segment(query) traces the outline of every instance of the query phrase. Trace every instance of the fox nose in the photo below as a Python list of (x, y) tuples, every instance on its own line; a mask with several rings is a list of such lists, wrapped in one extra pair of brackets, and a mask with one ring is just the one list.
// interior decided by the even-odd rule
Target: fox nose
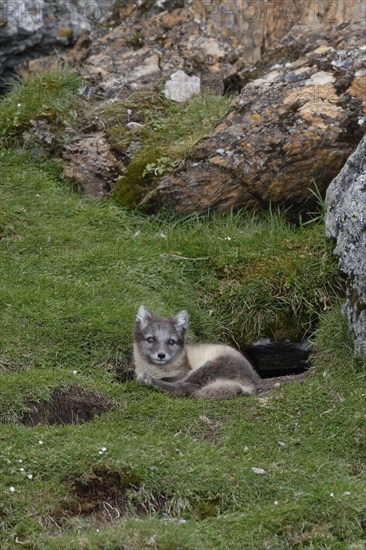
[(159, 353), (157, 354), (159, 359), (161, 360), (165, 359), (166, 355), (165, 353)]

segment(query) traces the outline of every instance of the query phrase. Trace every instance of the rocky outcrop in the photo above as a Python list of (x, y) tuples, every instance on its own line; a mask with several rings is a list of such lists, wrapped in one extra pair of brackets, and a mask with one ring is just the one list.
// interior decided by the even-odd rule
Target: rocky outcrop
[[(178, 101), (199, 90), (210, 90), (217, 94), (232, 90), (243, 90), (234, 108), (210, 138), (198, 144), (184, 168), (169, 178), (164, 178), (140, 203), (150, 209), (166, 206), (179, 214), (210, 208), (226, 209), (230, 207), (280, 205), (297, 210), (306, 210), (313, 196), (309, 189), (315, 183), (322, 192), (339, 170), (359, 140), (365, 125), (365, 66), (363, 62), (364, 28), (362, 24), (348, 23), (340, 26), (314, 25), (310, 27), (296, 27), (274, 48), (265, 53), (257, 67), (249, 66), (259, 53), (252, 56), (247, 52), (261, 50), (283, 34), (288, 25), (301, 21), (311, 22), (309, 0), (305, 1), (299, 17), (279, 21), (278, 13), (283, 14), (285, 4), (273, 0), (244, 4), (235, 3), (233, 9), (239, 9), (239, 24), (244, 14), (247, 18), (254, 5), (260, 10), (261, 18), (247, 33), (245, 26), (229, 33), (224, 23), (216, 17), (214, 10), (227, 8), (228, 2), (221, 3), (201, 1), (176, 9), (182, 2), (178, 0), (157, 3), (147, 0), (137, 3), (127, 0), (114, 5), (119, 21), (113, 28), (106, 28), (91, 40), (87, 33), (82, 34), (75, 47), (65, 53), (32, 61), (17, 71), (24, 77), (40, 68), (52, 69), (61, 60), (76, 65), (87, 84), (88, 96), (101, 105), (127, 100), (144, 93), (153, 95), (161, 92)], [(349, 0), (347, 5), (341, 0), (337, 3), (337, 20), (362, 12), (362, 2)], [(319, 3), (316, 21), (328, 21), (331, 12), (323, 1)], [(183, 75), (187, 83), (184, 96), (173, 89), (176, 75)], [(94, 156), (82, 153), (83, 173), (93, 172)], [(258, 40), (256, 32), (263, 27), (271, 38)], [(130, 150), (119, 150), (127, 164), (131, 159)], [(111, 181), (108, 176), (108, 185), (90, 186), (97, 192), (110, 187)], [(87, 152), (89, 145), (81, 135), (79, 146)], [(33, 41), (38, 38), (35, 31), (28, 38)], [(85, 189), (84, 179), (79, 179), (80, 189)], [(80, 175), (82, 171), (71, 168), (73, 174)]]
[(339, 258), (339, 268), (347, 277), (347, 297), (344, 310), (354, 342), (354, 348), (355, 354), (366, 358), (366, 134), (357, 149), (348, 160), (340, 173), (332, 182), (327, 190), (326, 201), (328, 208), (326, 219), (327, 236), (336, 239), (335, 255)]
[(96, 24), (104, 20), (114, 0), (99, 0), (95, 2), (89, 2), (85, 0), (75, 0), (68, 2), (57, 0), (50, 2), (43, 0), (22, 0), (14, 1), (6, 0), (0, 3), (0, 75), (13, 70), (16, 65), (26, 60), (50, 51), (56, 46), (61, 48), (72, 45), (83, 32), (91, 30)]
[(309, 26), (329, 24), (335, 25), (351, 20), (363, 20), (366, 16), (366, 5), (364, 0), (280, 0), (238, 0), (193, 0), (193, 7), (196, 18), (206, 27), (215, 29), (218, 34), (235, 37), (239, 40), (242, 48), (243, 55), (241, 62), (250, 65), (256, 64), (261, 58), (264, 52), (282, 38), (295, 25), (305, 25)]
[[(350, 23), (335, 26), (295, 27), (283, 40), (280, 47), (267, 54), (278, 60), (279, 52), (284, 54), (281, 61), (245, 86), (228, 116), (224, 118), (209, 138), (202, 141), (194, 148), (185, 166), (171, 176), (162, 178), (156, 187), (142, 200), (142, 205), (151, 209), (165, 207), (180, 214), (211, 208), (225, 210), (230, 208), (280, 206), (297, 213), (306, 211), (314, 198), (314, 190), (325, 191), (361, 138), (366, 128), (366, 106), (365, 102), (366, 62), (364, 39), (364, 22)], [(286, 52), (292, 52), (287, 58)]]
[(217, 93), (223, 93), (223, 79), (229, 75), (241, 52), (241, 47), (237, 39), (218, 35), (216, 31), (206, 32), (195, 18), (190, 7), (169, 12), (165, 11), (150, 18), (142, 18), (137, 11), (132, 12), (121, 24), (93, 43), (81, 70), (84, 78), (92, 84), (104, 99), (117, 99), (127, 97), (139, 91), (156, 90), (160, 92), (173, 73), (184, 71), (188, 76), (200, 78), (203, 89), (209, 89)]

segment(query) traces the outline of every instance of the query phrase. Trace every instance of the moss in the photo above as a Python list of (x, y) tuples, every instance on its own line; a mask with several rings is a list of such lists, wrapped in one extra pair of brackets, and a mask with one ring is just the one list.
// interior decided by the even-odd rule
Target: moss
[[(105, 107), (103, 111), (103, 118), (107, 132), (114, 148), (121, 152), (125, 152), (128, 145), (134, 140), (138, 140), (139, 145), (130, 162), (126, 171), (117, 182), (114, 193), (117, 201), (123, 206), (137, 204), (147, 191), (151, 189), (154, 183), (161, 175), (170, 173), (176, 165), (184, 161), (185, 156), (197, 141), (207, 135), (222, 116), (226, 113), (230, 103), (230, 99), (214, 96), (209, 94), (194, 97), (183, 105), (176, 104), (159, 95), (139, 93), (128, 98)], [(128, 120), (141, 123), (143, 127), (137, 135), (126, 128)], [(158, 168), (150, 171), (146, 169), (149, 164)]]

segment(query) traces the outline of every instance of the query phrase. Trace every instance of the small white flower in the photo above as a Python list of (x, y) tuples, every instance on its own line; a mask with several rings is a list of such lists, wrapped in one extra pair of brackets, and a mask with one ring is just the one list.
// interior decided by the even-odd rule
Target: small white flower
[(106, 447), (102, 447), (101, 450), (103, 452), (107, 451), (107, 448)]
[(78, 372), (77, 370), (73, 370), (72, 373), (73, 374), (75, 375), (79, 373)]
[(279, 502), (276, 500), (275, 502), (274, 500), (274, 505), (277, 506), (278, 506)]
[(12, 486), (10, 486), (9, 489), (9, 491), (13, 493), (14, 491), (15, 493), (15, 488)]
[(18, 462), (21, 463), (23, 462), (22, 459), (19, 459)]
[(286, 443), (282, 441), (278, 441), (278, 445), (282, 447), (285, 447), (286, 445)]
[(40, 440), (38, 441), (39, 445), (42, 445), (44, 443), (42, 442), (44, 441)]
[(165, 233), (161, 232), (159, 233), (159, 237), (166, 239), (167, 237), (167, 235)]
[(22, 466), (19, 470), (20, 472), (24, 472), (24, 468)]
[(249, 447), (247, 446), (246, 445), (243, 449), (244, 452), (248, 452), (249, 451)]
[(103, 451), (99, 450), (98, 453), (100, 455), (104, 454), (103, 453)]
[(224, 238), (224, 240), (229, 241), (231, 241), (231, 238), (232, 237), (228, 236)]
[(332, 493), (334, 492), (330, 493), (329, 497), (330, 495), (330, 497), (334, 497), (334, 493)]
[(344, 494), (344, 496), (350, 496), (351, 493), (349, 491), (345, 491)]
[(23, 104), (19, 103), (18, 102), (17, 107), (21, 107), (21, 105)]
[(27, 478), (30, 480), (34, 479), (33, 478), (33, 475), (31, 474), (27, 474)]

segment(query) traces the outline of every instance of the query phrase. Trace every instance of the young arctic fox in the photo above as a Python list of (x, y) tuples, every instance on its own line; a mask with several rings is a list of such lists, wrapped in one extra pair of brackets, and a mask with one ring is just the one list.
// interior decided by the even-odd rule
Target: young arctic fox
[(187, 312), (183, 310), (172, 317), (160, 317), (148, 311), (144, 306), (140, 306), (137, 314), (134, 332), (134, 356), (136, 379), (140, 383), (157, 387), (176, 396), (210, 399), (224, 399), (240, 395), (251, 395), (256, 392), (259, 378), (248, 361), (241, 353), (226, 345), (208, 344), (186, 345), (185, 336), (189, 320)]

